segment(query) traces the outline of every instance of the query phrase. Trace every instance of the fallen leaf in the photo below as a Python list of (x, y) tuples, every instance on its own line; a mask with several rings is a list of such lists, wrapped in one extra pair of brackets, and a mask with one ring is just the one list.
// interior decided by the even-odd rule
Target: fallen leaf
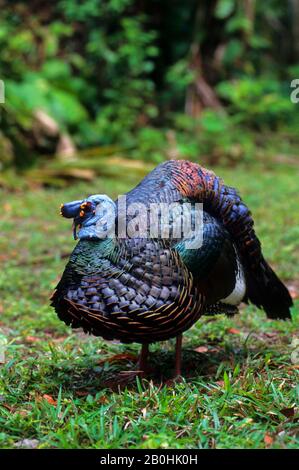
[(108, 400), (106, 396), (102, 396), (96, 401), (101, 404), (105, 404), (108, 403)]
[(129, 353), (124, 353), (120, 354), (117, 354), (111, 357), (105, 359), (101, 359), (98, 363), (99, 365), (104, 363), (107, 362), (109, 363), (123, 361), (131, 361), (136, 362), (138, 358), (136, 355)]
[(75, 392), (77, 396), (82, 397), (89, 395), (89, 392), (87, 391), (82, 390), (78, 390)]
[(278, 334), (278, 332), (267, 332), (266, 331), (265, 336), (271, 338), (275, 338)]
[(147, 408), (146, 407), (141, 410), (143, 418), (144, 419), (146, 419), (147, 412)]
[(11, 412), (13, 413), (15, 412), (15, 408), (5, 403), (1, 403), (1, 406), (5, 407), (7, 409)]
[(266, 433), (264, 437), (264, 443), (265, 443), (267, 447), (272, 445), (273, 441), (273, 439), (270, 435)]
[(32, 343), (39, 342), (41, 339), (37, 337), (33, 336), (29, 336), (31, 335), (25, 337), (25, 341), (28, 343)]
[(199, 353), (204, 353), (208, 352), (208, 347), (204, 346), (200, 346), (198, 347), (193, 350)]
[(234, 334), (239, 334), (242, 332), (239, 330), (234, 328), (230, 328), (226, 331), (229, 333)]
[(224, 387), (224, 381), (222, 380), (218, 381), (216, 381), (216, 384), (222, 387)]
[(295, 414), (295, 408), (293, 407), (289, 408), (284, 408), (280, 410), (281, 413), (288, 418), (293, 418)]
[[(60, 343), (66, 340), (67, 337), (65, 336), (61, 336), (63, 337), (52, 338), (52, 341), (55, 343)], [(51, 335), (50, 335), (48, 336), (53, 336)]]
[(53, 397), (49, 395), (45, 394), (44, 394), (42, 398), (48, 402), (50, 404), (54, 406), (58, 405), (57, 404), (57, 401), (53, 399)]

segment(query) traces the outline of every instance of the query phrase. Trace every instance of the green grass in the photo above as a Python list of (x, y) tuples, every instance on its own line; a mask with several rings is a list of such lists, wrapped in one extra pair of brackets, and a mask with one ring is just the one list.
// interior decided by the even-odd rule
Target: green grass
[[(112, 391), (109, 387), (118, 372), (134, 368), (133, 356), (138, 353), (139, 346), (106, 342), (71, 330), (58, 320), (49, 305), (49, 298), (62, 272), (68, 254), (74, 246), (69, 222), (57, 216), (59, 204), (92, 193), (105, 192), (115, 196), (125, 191), (137, 182), (133, 177), (118, 183), (108, 179), (100, 179), (90, 184), (81, 184), (65, 189), (32, 190), (27, 192), (1, 193), (0, 254), (0, 329), (8, 342), (5, 362), (0, 368), (0, 448), (20, 447), (22, 439), (29, 439), (32, 445), (42, 448), (239, 448), (293, 448), (297, 446), (296, 435), (298, 431), (298, 364), (291, 360), (293, 338), (298, 337), (298, 299), (293, 310), (294, 322), (266, 321), (264, 313), (251, 306), (243, 308), (238, 318), (203, 318), (184, 335), (183, 369), (185, 380), (181, 383), (167, 385), (164, 380), (172, 376), (174, 341), (152, 345), (151, 361), (154, 370), (148, 381), (137, 381), (121, 391)], [(295, 292), (299, 290), (299, 201), (298, 192), (299, 168), (278, 165), (265, 171), (260, 168), (214, 169), (227, 183), (238, 187), (253, 213), (266, 257)]]

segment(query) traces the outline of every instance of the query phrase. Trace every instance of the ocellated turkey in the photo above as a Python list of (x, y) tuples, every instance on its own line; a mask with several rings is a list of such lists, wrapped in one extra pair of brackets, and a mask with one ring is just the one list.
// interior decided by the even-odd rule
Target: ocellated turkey
[(140, 182), (136, 187), (126, 194), (127, 204), (141, 203), (148, 207), (153, 203), (203, 203), (203, 244), (197, 249), (186, 249), (185, 239), (169, 239), (141, 237), (99, 237), (99, 227), (103, 226), (108, 234), (110, 226), (129, 223), (129, 219), (124, 220), (114, 219), (116, 204), (107, 195), (96, 195), (62, 205), (61, 214), (65, 217), (74, 219), (74, 232), (78, 231), (79, 240), (52, 297), (52, 303), (60, 319), (74, 328), (82, 327), (84, 331), (109, 340), (116, 339), (126, 343), (135, 342), (142, 344), (139, 369), (144, 369), (149, 343), (176, 337), (176, 374), (181, 374), (181, 345), (182, 333), (191, 327), (201, 316), (222, 313), (234, 315), (240, 302), (250, 302), (264, 310), (269, 318), (289, 319), (292, 302), (289, 292), (263, 257), (260, 242), (255, 233), (251, 213), (235, 189), (226, 185), (211, 171), (188, 161), (171, 160), (159, 165)]

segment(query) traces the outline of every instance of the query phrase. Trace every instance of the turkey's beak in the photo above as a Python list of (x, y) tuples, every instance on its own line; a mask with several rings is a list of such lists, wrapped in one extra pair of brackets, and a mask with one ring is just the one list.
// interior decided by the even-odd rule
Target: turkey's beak
[(83, 202), (83, 200), (77, 200), (79, 201), (74, 201), (64, 204), (62, 204), (60, 210), (60, 214), (64, 217), (69, 218), (73, 218), (77, 217), (80, 212), (80, 208)]
[(64, 204), (61, 205), (60, 209), (60, 213), (63, 217), (67, 218), (71, 218), (74, 219), (73, 226), (73, 234), (75, 241), (77, 238), (77, 227), (79, 224), (80, 215), (81, 209), (81, 205), (82, 205), (84, 201), (82, 200), (77, 200), (79, 201), (74, 201)]

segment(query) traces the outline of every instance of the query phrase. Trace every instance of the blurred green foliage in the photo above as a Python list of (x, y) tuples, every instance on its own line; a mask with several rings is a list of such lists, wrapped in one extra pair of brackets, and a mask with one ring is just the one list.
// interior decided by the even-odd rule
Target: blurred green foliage
[(55, 147), (51, 139), (42, 139), (36, 129), (36, 111), (41, 110), (55, 121), (61, 134), (70, 136), (77, 148), (118, 144), (132, 157), (150, 159), (155, 162), (167, 157), (178, 157), (196, 158), (207, 155), (216, 160), (233, 161), (237, 159), (252, 158), (256, 144), (255, 133), (285, 132), (291, 141), (296, 139), (299, 117), (298, 109), (290, 100), (290, 81), (299, 74), (299, 59), (294, 42), (294, 23), (299, 21), (292, 9), (295, 2), (236, 0), (188, 1), (92, 0), (65, 0), (38, 2), (34, 0), (26, 2), (1, 0), (0, 45), (0, 78), (5, 81), (6, 103), (1, 105), (0, 140), (0, 166), (28, 166), (34, 161), (36, 155), (55, 153)]

